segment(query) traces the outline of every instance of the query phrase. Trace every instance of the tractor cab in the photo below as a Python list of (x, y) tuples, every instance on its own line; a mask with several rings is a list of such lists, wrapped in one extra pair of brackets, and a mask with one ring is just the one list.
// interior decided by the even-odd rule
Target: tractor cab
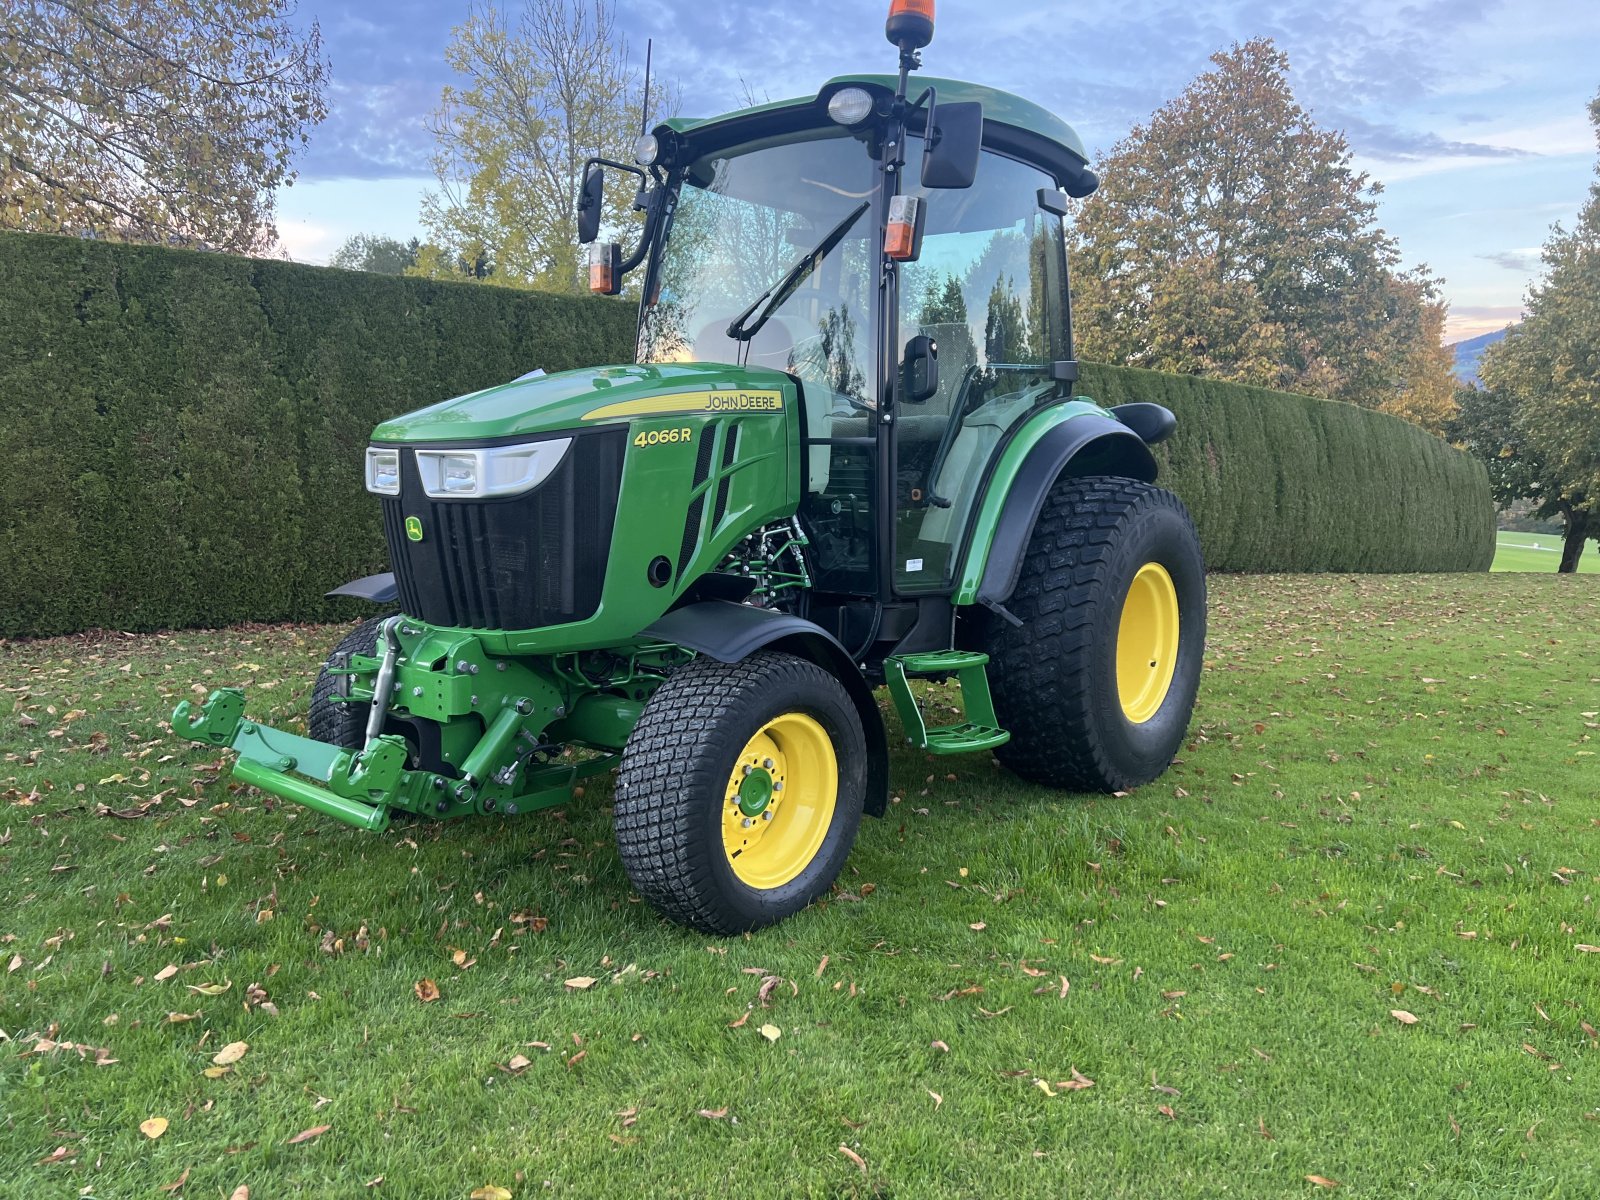
[[(1028, 100), (989, 88), (945, 79), (923, 79), (909, 90), (910, 51), (899, 76), (863, 75), (832, 79), (814, 96), (763, 105), (709, 120), (669, 119), (640, 140), (636, 155), (645, 236), (627, 262), (642, 271), (638, 363), (710, 363), (781, 371), (797, 384), (801, 401), (800, 522), (808, 542), (811, 612), (847, 644), (893, 647), (896, 622), (908, 628), (930, 608), (912, 601), (951, 596), (986, 478), (1007, 435), (1034, 411), (1069, 400), (1077, 370), (1073, 354), (1064, 225), (1068, 197), (1086, 196), (1097, 184), (1077, 135), (1066, 123)], [(623, 255), (613, 244), (595, 243), (591, 284), (600, 292), (621, 290)], [(586, 198), (596, 197), (605, 163), (595, 162)], [(888, 612), (851, 601), (876, 598)]]

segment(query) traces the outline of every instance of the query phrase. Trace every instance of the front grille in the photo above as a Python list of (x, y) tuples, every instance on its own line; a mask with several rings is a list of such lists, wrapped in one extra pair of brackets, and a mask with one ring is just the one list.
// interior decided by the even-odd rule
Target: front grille
[[(564, 461), (542, 485), (526, 495), (497, 500), (434, 500), (423, 493), (413, 453), (404, 449), (401, 456), (401, 495), (383, 500), (385, 531), (403, 611), (431, 624), (463, 628), (523, 630), (581, 621), (596, 613), (602, 594), (616, 514), (626, 442), (626, 426), (576, 435)], [(422, 522), (423, 540), (412, 541), (405, 530), (408, 517)]]

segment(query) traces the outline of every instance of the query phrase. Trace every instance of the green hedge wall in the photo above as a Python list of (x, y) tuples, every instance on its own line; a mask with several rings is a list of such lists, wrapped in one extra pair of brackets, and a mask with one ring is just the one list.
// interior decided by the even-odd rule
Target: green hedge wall
[[(384, 418), (524, 374), (629, 359), (635, 312), (622, 302), (378, 276), (219, 255), (0, 233), (0, 637), (45, 635), (97, 628), (140, 630), (350, 617), (363, 606), (323, 599), (326, 588), (385, 567), (378, 508), (362, 487), (361, 456), (371, 429)], [(1235, 571), (1434, 571), (1486, 569), (1493, 552), (1493, 512), (1482, 466), (1399, 419), (1302, 397), (1128, 369), (1086, 366), (1081, 391), (1108, 405), (1150, 399), (1177, 412), (1180, 431), (1160, 453), (1164, 478), (1193, 510), (1212, 569)]]
[(1080, 391), (1107, 406), (1144, 400), (1164, 405), (1178, 416), (1177, 433), (1157, 450), (1163, 484), (1181, 495), (1196, 520), (1209, 568), (1233, 572), (1455, 572), (1488, 570), (1495, 548), (1495, 513), (1483, 464), (1406, 421), (1349, 405), (1187, 376), (1085, 364)]
[(387, 277), (228, 256), (18, 234), (0, 236), (0, 636), (43, 635), (101, 627), (131, 630), (341, 617), (359, 611), (354, 603), (323, 600), (327, 587), (382, 568), (385, 559), (378, 508), (362, 486), (362, 450), (381, 419), (543, 368), (552, 371), (627, 357), (636, 314), (620, 302)]

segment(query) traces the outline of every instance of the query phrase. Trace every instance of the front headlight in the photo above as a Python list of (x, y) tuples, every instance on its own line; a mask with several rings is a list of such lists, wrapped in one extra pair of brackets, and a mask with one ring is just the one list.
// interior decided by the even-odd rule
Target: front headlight
[(400, 453), (397, 448), (369, 447), (366, 453), (366, 486), (369, 491), (384, 495), (398, 495), (400, 490)]
[(523, 444), (476, 449), (416, 450), (418, 468), (424, 492), (431, 498), (492, 498), (520, 495), (541, 485), (560, 465), (571, 445), (571, 437)]

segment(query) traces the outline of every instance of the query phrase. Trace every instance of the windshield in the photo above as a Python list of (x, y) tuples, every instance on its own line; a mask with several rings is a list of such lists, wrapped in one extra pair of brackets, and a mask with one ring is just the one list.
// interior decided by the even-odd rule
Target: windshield
[[(876, 190), (876, 167), (863, 144), (836, 127), (799, 140), (742, 147), (692, 164), (686, 172), (673, 224), (658, 267), (655, 302), (646, 306), (641, 326), (639, 362), (746, 362), (795, 373), (814, 390), (833, 396), (828, 406), (837, 411), (857, 411), (872, 404), (872, 289), (877, 277), (873, 221), (850, 219)], [(729, 332), (747, 334), (757, 321), (737, 322), (770, 288), (774, 293), (762, 307), (760, 325), (748, 347)], [(780, 286), (819, 244), (826, 249), (797, 288)]]

